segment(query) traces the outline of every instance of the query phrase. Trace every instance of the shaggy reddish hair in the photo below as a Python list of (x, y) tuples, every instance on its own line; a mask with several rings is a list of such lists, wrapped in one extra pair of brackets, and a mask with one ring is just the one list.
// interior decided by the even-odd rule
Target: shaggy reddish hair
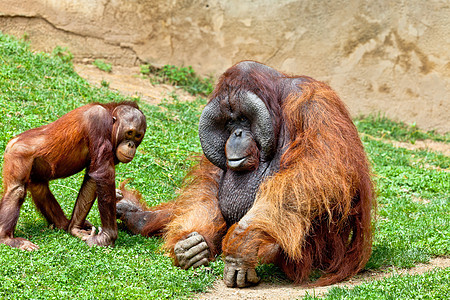
[[(165, 224), (159, 223), (159, 230), (164, 230), (165, 246), (177, 265), (178, 263), (174, 250), (175, 245), (195, 231), (202, 235), (209, 246), (211, 260), (222, 252), (226, 256), (242, 258), (246, 269), (254, 268), (259, 263), (274, 263), (280, 266), (290, 279), (297, 283), (306, 283), (312, 270), (322, 270), (322, 276), (313, 285), (331, 284), (352, 276), (364, 267), (371, 253), (371, 214), (375, 201), (374, 189), (367, 159), (356, 129), (344, 104), (330, 87), (309, 77), (291, 77), (258, 63), (246, 61), (229, 68), (220, 79), (212, 96), (212, 101), (217, 98), (236, 99), (241, 92), (250, 91), (263, 101), (269, 112), (277, 141), (277, 151), (279, 163), (275, 172), (261, 181), (252, 207), (239, 222), (228, 228), (219, 206), (219, 192), (225, 170), (219, 168), (203, 157), (198, 165), (189, 175), (182, 193), (170, 208), (171, 217)], [(149, 221), (146, 226), (154, 228), (155, 222)], [(159, 207), (150, 210), (156, 211)]]

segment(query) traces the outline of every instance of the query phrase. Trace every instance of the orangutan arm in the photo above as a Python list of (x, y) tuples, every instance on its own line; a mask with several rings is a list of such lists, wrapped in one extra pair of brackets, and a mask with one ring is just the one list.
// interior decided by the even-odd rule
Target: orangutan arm
[(188, 177), (190, 181), (187, 186), (175, 202), (174, 219), (168, 224), (165, 236), (165, 247), (169, 252), (175, 264), (185, 269), (209, 263), (215, 256), (221, 252), (221, 241), (226, 229), (226, 224), (221, 213), (218, 203), (218, 183), (222, 171), (213, 165), (203, 157), (199, 165)]
[(223, 275), (225, 284), (229, 287), (246, 287), (252, 285), (257, 284), (260, 280), (256, 273), (255, 269), (258, 263), (277, 263), (281, 253), (280, 245), (271, 237), (261, 229), (256, 228), (252, 225), (256, 216), (262, 212), (256, 204), (240, 221), (232, 226), (225, 237), (223, 243), (223, 251), (225, 266)]
[(135, 190), (129, 190), (125, 188), (126, 181), (121, 183), (120, 189), (116, 190), (116, 197), (118, 201), (116, 205), (116, 213), (117, 219), (120, 219), (127, 229), (133, 233), (149, 237), (155, 235), (161, 235), (164, 231), (165, 227), (171, 220), (173, 216), (173, 208), (174, 202), (162, 203), (157, 206), (149, 208), (144, 201), (141, 194)]

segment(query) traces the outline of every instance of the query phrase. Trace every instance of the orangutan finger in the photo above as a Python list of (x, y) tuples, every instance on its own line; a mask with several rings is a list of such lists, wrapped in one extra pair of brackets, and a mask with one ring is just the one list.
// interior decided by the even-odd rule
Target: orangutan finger
[(174, 249), (175, 253), (187, 252), (185, 251), (189, 249), (190, 249), (196, 245), (204, 241), (204, 239), (201, 235), (197, 234), (198, 235), (189, 236), (185, 239), (180, 241), (177, 243), (176, 244)]
[(260, 278), (258, 277), (255, 269), (252, 268), (247, 270), (247, 281), (253, 284), (255, 284), (259, 282), (260, 280)]
[(227, 287), (233, 287), (235, 286), (236, 278), (236, 270), (234, 267), (230, 266), (224, 268), (224, 281)]
[(237, 288), (238, 287), (244, 287), (248, 285), (246, 281), (246, 270), (240, 268), (240, 269), (237, 270), (236, 281)]
[(191, 258), (208, 249), (208, 246), (206, 242), (202, 242), (189, 249), (185, 252), (185, 256), (187, 259), (191, 259)]
[[(208, 257), (205, 257), (203, 258), (192, 265), (192, 268), (196, 268), (203, 265), (203, 266), (207, 266), (209, 263), (209, 261)], [(208, 255), (209, 257), (209, 252)]]

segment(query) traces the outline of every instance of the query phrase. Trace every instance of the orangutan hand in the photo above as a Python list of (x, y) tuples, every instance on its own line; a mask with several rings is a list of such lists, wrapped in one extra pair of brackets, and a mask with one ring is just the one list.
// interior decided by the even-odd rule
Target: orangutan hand
[(241, 288), (246, 287), (257, 284), (261, 280), (257, 275), (255, 268), (249, 266), (245, 263), (243, 258), (238, 258), (230, 256), (226, 256), (224, 260), (225, 260), (225, 265), (223, 278), (225, 283), (228, 287), (237, 287)]
[(186, 239), (179, 241), (175, 246), (174, 251), (179, 263), (180, 267), (184, 269), (187, 269), (191, 267), (195, 268), (204, 265), (208, 265), (209, 262), (210, 252), (209, 248), (203, 236), (195, 232), (190, 233)]

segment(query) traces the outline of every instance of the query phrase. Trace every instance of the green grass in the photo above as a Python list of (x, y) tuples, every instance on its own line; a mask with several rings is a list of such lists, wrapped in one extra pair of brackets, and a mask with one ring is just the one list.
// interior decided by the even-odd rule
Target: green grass
[(421, 130), (414, 124), (409, 126), (404, 123), (398, 122), (394, 122), (383, 116), (377, 115), (372, 115), (370, 116), (355, 118), (355, 123), (360, 131), (367, 135), (373, 135), (385, 139), (389, 139), (401, 141), (406, 141), (414, 143), (416, 140), (433, 139), (431, 140), (442, 141), (448, 143), (450, 142), (450, 132), (444, 135), (440, 135), (433, 131), (429, 132)]
[[(39, 245), (41, 250), (30, 253), (0, 245), (0, 299), (78, 298), (82, 299), (109, 298), (184, 298), (206, 289), (223, 272), (223, 263), (219, 260), (207, 268), (185, 271), (175, 267), (160, 249), (161, 240), (157, 238), (150, 239), (120, 231), (115, 248), (89, 248), (81, 241), (60, 230), (50, 229), (41, 215), (36, 212), (31, 200), (27, 199), (24, 203), (15, 236), (24, 237)], [(414, 126), (408, 126), (377, 117), (366, 117), (355, 120), (372, 163), (378, 192), (378, 219), (376, 224), (372, 257), (365, 268), (376, 270), (382, 267), (410, 267), (435, 256), (450, 256), (450, 157), (437, 153), (422, 151), (412, 151), (394, 147), (385, 140), (413, 141), (426, 138), (449, 143), (449, 137), (421, 131)], [(3, 152), (8, 141), (21, 132), (53, 121), (70, 110), (93, 101), (104, 102), (126, 100), (122, 95), (109, 91), (106, 85), (101, 88), (92, 87), (75, 73), (70, 62), (71, 54), (65, 48), (57, 48), (52, 54), (32, 53), (26, 44), (4, 35), (0, 35), (0, 152)], [(192, 102), (181, 102), (174, 94), (157, 106), (139, 103), (148, 120), (147, 134), (132, 163), (117, 166), (117, 183), (128, 178), (133, 179), (128, 185), (141, 191), (150, 206), (173, 198), (193, 160), (189, 158), (201, 151), (197, 133), (198, 117), (206, 99), (200, 98)], [(437, 299), (448, 292), (449, 269), (413, 276), (394, 277), (369, 283), (350, 289), (332, 289), (327, 298), (426, 298), (430, 295)], [(51, 188), (67, 215), (70, 215), (83, 176), (82, 172), (69, 178), (51, 183)], [(264, 265), (257, 269), (265, 282), (283, 282), (287, 280), (277, 267)], [(87, 218), (97, 226), (101, 223), (95, 205)], [(211, 89), (195, 87), (204, 94)]]
[(98, 68), (99, 69), (105, 72), (109, 72), (108, 73), (112, 71), (112, 65), (108, 63), (107, 63), (100, 59), (96, 59), (92, 64)]
[[(417, 299), (431, 299), (435, 300), (439, 299), (446, 300), (450, 294), (450, 268), (445, 269), (438, 269), (419, 275), (396, 275), (382, 280), (378, 280), (368, 283), (364, 283), (353, 288), (332, 288), (328, 293), (326, 297), (328, 299)], [(311, 293), (303, 299), (315, 299), (320, 298)]]
[(450, 175), (449, 171), (450, 158), (441, 154), (432, 153), (424, 151), (412, 151), (394, 147), (390, 144), (364, 138), (366, 148), (372, 160), (378, 192), (378, 218), (375, 230), (373, 253), (367, 267), (372, 268), (389, 265), (400, 267), (411, 267), (417, 262), (427, 262), (431, 256), (450, 255)]
[(163, 83), (167, 83), (176, 86), (180, 87), (188, 92), (193, 95), (201, 95), (205, 96), (210, 94), (213, 89), (213, 81), (211, 77), (202, 78), (197, 75), (191, 66), (185, 67), (179, 67), (171, 65), (165, 65), (160, 68), (150, 65), (141, 65), (141, 72), (142, 74), (151, 76), (150, 79), (153, 84)]
[[(185, 272), (173, 266), (170, 260), (159, 249), (161, 242), (158, 238), (148, 239), (121, 231), (115, 248), (89, 248), (79, 240), (62, 231), (49, 229), (43, 217), (36, 212), (31, 200), (27, 198), (22, 208), (15, 236), (24, 237), (39, 245), (41, 250), (30, 253), (0, 245), (0, 299), (61, 298), (78, 298), (83, 299), (102, 298), (182, 298), (194, 292), (202, 291), (213, 282), (218, 273), (214, 267)], [(104, 102), (126, 100), (123, 96), (103, 88), (93, 88), (75, 73), (70, 63), (58, 55), (54, 56), (40, 53), (33, 54), (26, 45), (7, 36), (0, 35), (0, 129), (0, 150), (2, 154), (9, 139), (26, 130), (51, 122), (70, 110), (93, 101)], [(140, 190), (151, 205), (173, 198), (182, 178), (193, 161), (187, 158), (200, 151), (196, 123), (199, 116), (199, 107), (206, 102), (203, 98), (190, 103), (179, 102), (175, 95), (158, 106), (140, 105), (148, 119), (148, 132), (133, 163), (117, 166), (117, 183), (128, 178), (134, 178), (129, 186)], [(52, 182), (51, 188), (68, 216), (71, 212), (84, 174), (80, 173), (69, 178)], [(87, 218), (97, 226), (100, 222), (96, 205)]]

